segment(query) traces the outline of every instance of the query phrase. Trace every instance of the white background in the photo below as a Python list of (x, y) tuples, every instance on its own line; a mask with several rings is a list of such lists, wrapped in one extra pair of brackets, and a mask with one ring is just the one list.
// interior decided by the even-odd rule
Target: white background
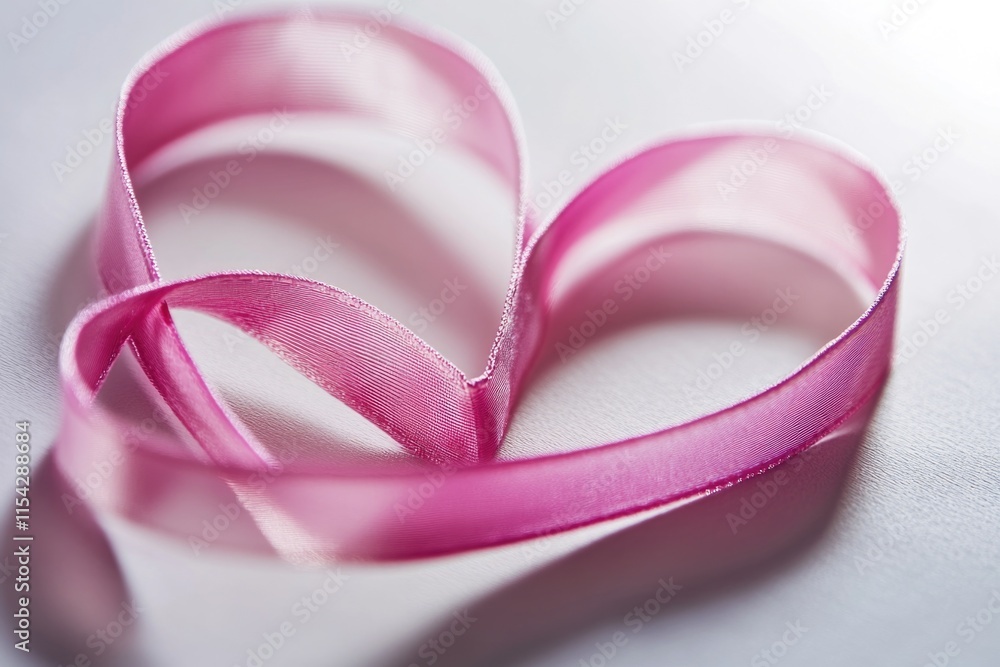
[[(897, 334), (903, 340), (942, 307), (950, 322), (892, 376), (832, 516), (812, 539), (758, 568), (682, 594), (614, 656), (615, 666), (764, 664), (754, 657), (780, 639), (787, 622), (799, 621), (809, 630), (781, 659), (781, 665), (921, 665), (952, 640), (961, 650), (948, 664), (983, 667), (1000, 661), (1000, 615), (967, 642), (958, 625), (984, 608), (1000, 585), (1000, 471), (997, 363), (1000, 279), (988, 280), (974, 299), (957, 311), (947, 295), (1000, 249), (997, 154), (1000, 147), (1000, 51), (995, 34), (1000, 8), (986, 1), (906, 2), (913, 13), (890, 32), (893, 2), (768, 0), (658, 3), (590, 0), (553, 27), (545, 11), (557, 10), (557, 0), (480, 3), (439, 0), (403, 0), (405, 18), (435, 24), (468, 40), (492, 59), (513, 91), (527, 132), (533, 187), (567, 167), (576, 148), (596, 136), (607, 118), (619, 117), (628, 129), (576, 180), (578, 186), (628, 150), (699, 123), (749, 118), (774, 123), (806, 102), (814, 85), (833, 94), (803, 125), (853, 145), (889, 177), (906, 184), (900, 197), (910, 232)], [(88, 297), (73, 278), (87, 265), (85, 234), (107, 180), (111, 140), (105, 135), (82, 164), (60, 180), (52, 168), (110, 113), (126, 72), (147, 50), (182, 26), (218, 11), (208, 0), (149, 3), (72, 0), (16, 52), (6, 35), (0, 48), (0, 323), (1, 433), (19, 419), (31, 420), (37, 454), (55, 437), (59, 408), (53, 348), (74, 308)], [(246, 651), (286, 618), (292, 602), (321, 583), (325, 575), (216, 549), (195, 559), (186, 545), (110, 519), (108, 525), (135, 596), (146, 608), (122, 665), (246, 665)], [(427, 664), (416, 652), (452, 611), (471, 608), (534, 572), (559, 591), (559, 558), (629, 523), (620, 521), (535, 544), (529, 558), (521, 546), (402, 565), (344, 567), (349, 584), (266, 665), (364, 665)], [(733, 329), (707, 325), (698, 330), (653, 328), (589, 350), (527, 398), (507, 454), (545, 449), (540, 437), (589, 444), (642, 429), (650, 406), (634, 402), (634, 395), (678, 395), (660, 385), (643, 391), (649, 368), (665, 369), (690, 351), (688, 370), (704, 367), (705, 352), (723, 348)], [(310, 253), (316, 233), (281, 230), (281, 220), (221, 204), (211, 212), (218, 227), (176, 224), (175, 202), (161, 206), (153, 243), (168, 277), (230, 267), (286, 270)], [(181, 325), (210, 378), (249, 406), (264, 403), (323, 421), (331, 408), (254, 350), (236, 364), (210, 323), (188, 317)], [(623, 625), (618, 608), (596, 601), (545, 640), (497, 663), (535, 667), (579, 664)], [(817, 345), (778, 333), (719, 386), (718, 406), (795, 368)], [(503, 296), (506, 231), (484, 231), (477, 241), (491, 299)], [(737, 17), (693, 62), (679, 70), (673, 55), (726, 8)], [(948, 129), (958, 137), (927, 170), (914, 172), (910, 160)], [(18, 0), (0, 9), (1, 32), (18, 32), (37, 4)], [(518, 647), (523, 639), (482, 622), (463, 640)], [(346, 253), (315, 277), (347, 280), (365, 270)], [(373, 302), (405, 314), (427, 295), (393, 299), (371, 286)], [(503, 230), (506, 212), (480, 211), (488, 230)], [(611, 555), (599, 576), (614, 583), (623, 565)], [(655, 578), (625, 595), (641, 603), (656, 589)], [(3, 664), (29, 664), (2, 639)], [(1, 479), (13, 478), (13, 454), (0, 457)], [(235, 11), (272, 6), (246, 0)], [(238, 224), (245, 225), (236, 244), (226, 243)], [(462, 306), (448, 317), (475, 317)], [(359, 440), (372, 434), (355, 423)], [(535, 604), (527, 594), (511, 604)], [(436, 343), (450, 346), (444, 330)]]

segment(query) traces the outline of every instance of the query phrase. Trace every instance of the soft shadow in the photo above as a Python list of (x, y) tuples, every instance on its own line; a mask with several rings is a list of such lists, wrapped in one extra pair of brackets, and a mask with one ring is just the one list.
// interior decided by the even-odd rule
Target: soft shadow
[[(27, 591), (16, 592), (13, 583), (2, 587), (9, 620), (14, 616), (20, 595), (30, 597), (30, 651), (51, 664), (79, 664), (80, 656), (96, 667), (134, 663), (136, 629), (141, 623), (141, 610), (137, 610), (114, 552), (104, 532), (87, 505), (66, 500), (77, 499), (76, 492), (60, 470), (51, 455), (36, 465), (31, 479), (30, 496), (30, 528), (28, 532), (17, 531), (12, 523), (6, 527), (6, 540), (16, 549), (26, 545), (30, 555)], [(8, 577), (25, 577), (17, 572), (17, 557), (8, 556), (15, 569)], [(31, 534), (33, 540), (16, 542), (12, 538)]]
[[(605, 537), (549, 564), (514, 583), (468, 605), (469, 612), (477, 619), (476, 624), (437, 660), (438, 667), (466, 667), (510, 664), (598, 626), (609, 625), (630, 634), (622, 619), (637, 605), (644, 605), (662, 586), (661, 580), (682, 586), (673, 599), (653, 615), (661, 623), (699, 607), (749, 588), (765, 586), (784, 569), (810, 556), (828, 527), (862, 439), (877, 397), (868, 401), (841, 429), (805, 452), (764, 473)], [(451, 617), (440, 626), (427, 629), (414, 643), (414, 648), (386, 664), (409, 665), (419, 644), (450, 629)], [(537, 551), (538, 543), (528, 542), (524, 548)]]
[[(236, 156), (222, 156), (187, 164), (142, 187), (138, 195), (165, 278), (222, 270), (263, 270), (291, 274), (297, 265), (303, 276), (348, 290), (413, 328), (413, 313), (438, 298), (449, 280), (457, 278), (464, 288), (460, 297), (435, 319), (416, 325), (415, 332), (467, 372), (478, 373), (483, 366), (500, 319), (509, 266), (494, 274), (483, 269), (496, 265), (495, 257), (483, 258), (482, 252), (496, 252), (478, 239), (469, 248), (456, 245), (449, 222), (432, 218), (436, 212), (406, 201), (345, 166), (305, 156), (274, 152), (258, 154), (200, 214), (185, 220), (178, 206), (192, 202), (192, 192), (203, 190), (210, 177)], [(338, 244), (334, 249), (310, 248), (320, 238)], [(442, 193), (440, 207), (448, 207), (454, 198)], [(320, 261), (302, 261), (318, 250)], [(483, 224), (477, 219), (465, 224)]]
[[(572, 552), (466, 606), (478, 621), (436, 660), (437, 667), (466, 667), (511, 664), (598, 626), (632, 633), (622, 620), (635, 607), (653, 598), (665, 580), (683, 587), (668, 604), (651, 603), (661, 624), (742, 589), (764, 586), (783, 569), (809, 556), (829, 525), (878, 400), (878, 393), (863, 403), (843, 424), (809, 449), (760, 474), (660, 513)], [(555, 344), (569, 342), (568, 334), (601, 308), (601, 299), (614, 298), (617, 307), (584, 343), (588, 348), (654, 321), (725, 320), (740, 325), (771, 307), (777, 291), (794, 284), (797, 301), (775, 323), (814, 350), (843, 331), (863, 309), (863, 299), (837, 272), (802, 253), (769, 241), (744, 236), (694, 231), (654, 239), (586, 270), (552, 302), (548, 330), (529, 383), (541, 383), (564, 368)], [(720, 382), (693, 398), (674, 392), (641, 432), (705, 414), (738, 400), (738, 395), (727, 396)], [(585, 410), (563, 413), (549, 404), (549, 421), (572, 418), (595, 421), (588, 429), (595, 431), (629, 407), (624, 404), (636, 390), (607, 392)], [(644, 263), (652, 247), (671, 254), (627, 300), (613, 286)], [(386, 660), (389, 665), (411, 665), (419, 645), (450, 630), (452, 617), (427, 628), (412, 642), (412, 649)], [(545, 550), (546, 537), (519, 545), (527, 566)], [(660, 392), (665, 398), (682, 380), (682, 373), (659, 377)], [(587, 395), (604, 391), (592, 380), (580, 390)], [(596, 362), (591, 367), (613, 375), (619, 368)], [(522, 403), (537, 400), (530, 387)], [(546, 433), (528, 433), (540, 442)], [(617, 428), (637, 428), (630, 422)], [(802, 360), (793, 360), (789, 373)]]
[[(436, 661), (439, 667), (501, 664), (599, 624), (617, 619), (655, 594), (663, 578), (684, 587), (657, 618), (669, 619), (739, 589), (761, 586), (783, 567), (807, 556), (829, 523), (878, 397), (874, 397), (835, 433), (809, 450), (764, 473), (648, 519), (580, 549), (469, 605), (478, 620), (473, 629)], [(426, 277), (460, 270), (469, 260), (440, 245), (401, 207), (346, 170), (302, 157), (270, 155), (226, 190), (234, 205), (293, 219), (314, 232), (340, 231), (339, 239), (385, 262), (390, 275), (420, 292), (434, 291), (440, 283)], [(130, 601), (128, 588), (108, 540), (87, 508), (77, 505), (69, 515), (61, 498), (73, 490), (49, 457), (39, 466), (31, 489), (35, 542), (32, 601), (39, 651), (55, 662), (69, 663), (87, 649), (89, 636), (115, 618)], [(737, 275), (694, 281), (691, 275), (709, 253), (708, 246), (676, 246), (676, 257), (639, 298), (648, 300), (644, 317), (623, 315), (599, 335), (603, 336), (668, 312), (676, 316), (722, 295), (727, 316), (738, 303), (743, 310), (737, 316), (759, 312), (778, 283), (772, 274), (756, 281)], [(52, 285), (48, 322), (61, 332), (80, 304), (96, 294), (89, 259), (89, 234), (77, 241)], [(159, 182), (143, 196), (176, 200), (201, 183), (218, 160), (189, 165)], [(461, 323), (479, 337), (491, 338), (499, 313), (486, 308), (488, 287), (470, 281), (469, 308)], [(819, 341), (844, 327), (840, 317), (826, 317), (850, 304), (805, 298), (792, 317), (819, 323)], [(564, 309), (555, 315), (538, 373), (551, 365), (554, 345), (594, 302), (580, 299), (584, 310)], [(611, 262), (604, 270), (591, 273), (579, 294), (601, 294), (632, 266)], [(94, 664), (110, 665), (133, 649), (129, 638), (136, 624), (130, 625)], [(350, 213), (339, 217), (342, 227), (330, 228), (331, 211), (341, 211), (345, 192), (354, 192)], [(757, 302), (733, 288), (752, 284), (759, 293)], [(408, 651), (388, 664), (410, 665), (416, 651)], [(449, 628), (450, 620), (422, 635), (430, 638)], [(279, 429), (261, 435), (280, 440), (288, 433)], [(711, 265), (726, 267), (714, 246)], [(745, 250), (736, 241), (730, 251), (734, 256)], [(310, 425), (294, 422), (300, 436)]]

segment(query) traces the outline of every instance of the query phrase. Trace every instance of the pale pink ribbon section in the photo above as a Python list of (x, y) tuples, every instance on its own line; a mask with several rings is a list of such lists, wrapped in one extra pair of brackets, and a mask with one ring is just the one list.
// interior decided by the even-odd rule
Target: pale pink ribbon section
[[(517, 211), (525, 211), (524, 146), (508, 94), (486, 60), (469, 49), (392, 24), (380, 29), (360, 56), (341, 49), (369, 19), (360, 15), (316, 11), (258, 16), (208, 25), (172, 40), (135, 69), (119, 104), (114, 170), (97, 229), (99, 271), (111, 296), (78, 315), (68, 329), (60, 358), (66, 408), (57, 456), (68, 476), (118, 452), (127, 461), (116, 480), (95, 491), (93, 501), (176, 533), (193, 532), (229, 492), (247, 508), (273, 548), (288, 558), (409, 558), (495, 545), (620, 516), (712, 491), (774, 466), (831, 433), (879, 390), (889, 370), (902, 242), (901, 220), (883, 183), (855, 159), (809, 142), (745, 133), (680, 138), (650, 147), (606, 171), (547, 223), (538, 227), (522, 213), (516, 220), (516, 257), (499, 330), (481, 376), (471, 379), (397, 320), (347, 292), (305, 278), (263, 273), (220, 273), (164, 283), (160, 278), (129, 174), (169, 143), (220, 121), (282, 109), (292, 112), (321, 112), (377, 122), (389, 132), (421, 140), (440, 123), (440, 110), (479, 91), (483, 103), (449, 140), (489, 166), (509, 186)], [(494, 460), (523, 384), (537, 356), (566, 257), (596, 235), (657, 227), (659, 234), (680, 233), (707, 219), (786, 243), (839, 269), (861, 275), (876, 297), (852, 325), (784, 380), (729, 408), (668, 429), (571, 453), (514, 461)], [(275, 462), (219, 400), (193, 363), (170, 318), (176, 307), (200, 311), (239, 326), (328, 392), (391, 435), (406, 451), (428, 462), (425, 470), (322, 465), (284, 471), (262, 490), (249, 480)], [(153, 386), (200, 447), (198, 452), (165, 443), (126, 450), (115, 434), (128, 427), (94, 401), (111, 365), (128, 342)], [(717, 177), (767, 139), (779, 147), (746, 191), (721, 203)], [(422, 506), (401, 520), (394, 508), (428, 483)], [(612, 469), (617, 480), (598, 497), (588, 492), (589, 482)], [(201, 511), (192, 517), (163, 510), (171, 497)], [(859, 225), (857, 211), (879, 211)]]

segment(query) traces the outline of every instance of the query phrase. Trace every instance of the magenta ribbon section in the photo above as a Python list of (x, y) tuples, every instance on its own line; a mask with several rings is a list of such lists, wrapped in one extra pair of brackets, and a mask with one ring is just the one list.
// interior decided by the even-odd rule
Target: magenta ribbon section
[[(879, 390), (889, 371), (903, 233), (897, 211), (884, 184), (847, 151), (751, 131), (689, 136), (650, 146), (607, 170), (544, 224), (527, 216), (523, 141), (510, 97), (487, 61), (467, 47), (409, 28), (384, 26), (361, 55), (344, 50), (368, 17), (337, 12), (299, 11), (204, 25), (169, 41), (136, 68), (125, 87), (118, 109), (114, 169), (97, 227), (98, 268), (109, 297), (76, 316), (66, 334), (60, 360), (66, 407), (56, 459), (69, 477), (104, 460), (124, 461), (116, 475), (92, 494), (91, 501), (170, 532), (192, 532), (229, 497), (246, 507), (267, 547), (290, 559), (409, 558), (485, 547), (558, 531), (702, 495), (768, 469), (832, 433)], [(400, 322), (344, 290), (296, 276), (250, 272), (218, 273), (169, 282), (161, 281), (130, 176), (161, 149), (186, 135), (226, 120), (284, 110), (294, 113), (322, 113), (371, 122), (403, 138), (422, 139), (436, 128), (444, 109), (475, 94), (481, 105), (448, 140), (481, 162), (508, 186), (516, 215), (516, 256), (498, 332), (481, 376), (470, 378)], [(537, 361), (553, 304), (581, 251), (608, 238), (646, 239), (681, 234), (717, 223), (727, 229), (788, 245), (861, 282), (874, 298), (853, 324), (783, 380), (728, 408), (670, 428), (596, 447), (524, 460), (495, 459), (527, 376)], [(223, 404), (193, 363), (170, 315), (177, 308), (192, 309), (232, 323), (260, 341), (314, 382), (392, 436), (422, 466), (292, 465), (263, 485), (255, 482), (278, 461)], [(126, 342), (158, 395), (188, 432), (185, 437), (137, 445), (121, 435), (130, 426), (94, 398)], [(716, 191), (721, 174), (769, 141), (769, 167), (725, 202)], [(393, 508), (430, 483), (422, 507), (401, 518)], [(616, 482), (595, 498), (589, 483), (611, 470)]]

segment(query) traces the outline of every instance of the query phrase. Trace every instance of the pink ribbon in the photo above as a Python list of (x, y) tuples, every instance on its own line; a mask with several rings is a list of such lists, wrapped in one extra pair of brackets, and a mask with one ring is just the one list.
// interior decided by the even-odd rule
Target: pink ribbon
[[(901, 224), (889, 190), (872, 172), (842, 150), (748, 132), (685, 137), (651, 146), (607, 170), (545, 224), (527, 215), (523, 141), (509, 95), (484, 57), (437, 37), (391, 25), (381, 28), (361, 55), (344, 52), (367, 17), (342, 13), (302, 12), (257, 16), (199, 27), (166, 43), (133, 71), (119, 100), (113, 174), (96, 229), (99, 273), (111, 296), (80, 313), (68, 328), (60, 359), (66, 409), (56, 457), (70, 478), (111, 459), (118, 470), (88, 500), (169, 531), (187, 535), (235, 494), (271, 547), (289, 559), (410, 558), (490, 546), (580, 526), (712, 492), (772, 467), (833, 432), (878, 392), (889, 370), (902, 242)], [(516, 256), (499, 329), (482, 374), (471, 379), (400, 322), (344, 290), (303, 278), (255, 272), (216, 273), (166, 283), (160, 278), (130, 176), (160, 149), (195, 131), (228, 119), (285, 109), (292, 113), (318, 112), (371, 121), (405, 138), (423, 139), (436, 128), (442, 110), (475, 94), (479, 104), (448, 140), (484, 163), (509, 187), (516, 209)], [(495, 460), (521, 390), (541, 351), (552, 310), (582, 252), (609, 238), (634, 238), (640, 243), (704, 230), (709, 222), (787, 245), (844, 275), (857, 276), (876, 297), (855, 322), (788, 377), (735, 405), (677, 426), (602, 446), (525, 460)], [(424, 466), (284, 465), (262, 485), (261, 474), (278, 470), (279, 463), (222, 404), (194, 365), (172, 321), (174, 308), (194, 309), (240, 327), (329, 393), (381, 428)], [(94, 400), (124, 344), (129, 343), (147, 378), (191, 438), (154, 438), (137, 445), (124, 436), (130, 426)], [(718, 176), (768, 141), (768, 166), (728, 202), (718, 197)], [(401, 517), (396, 509), (417, 490), (423, 506)], [(615, 480), (598, 497), (589, 492), (592, 481), (610, 472)]]

